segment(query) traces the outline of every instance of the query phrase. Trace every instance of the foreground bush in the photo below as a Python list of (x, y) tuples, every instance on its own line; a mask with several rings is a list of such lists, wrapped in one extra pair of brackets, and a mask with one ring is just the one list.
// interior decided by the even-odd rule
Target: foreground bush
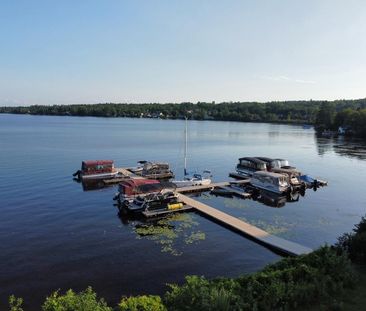
[(154, 296), (150, 295), (148, 296), (144, 295), (142, 296), (130, 297), (122, 298), (122, 299), (118, 306), (118, 310), (123, 311), (165, 311), (167, 310), (165, 306), (164, 306), (160, 297), (161, 296)]
[(97, 295), (90, 286), (86, 290), (79, 293), (76, 293), (70, 289), (63, 295), (59, 295), (57, 291), (47, 298), (42, 307), (42, 311), (93, 311), (112, 311), (112, 308), (108, 307), (103, 299), (97, 300)]
[(361, 222), (355, 226), (352, 233), (346, 233), (341, 236), (338, 240), (336, 247), (338, 251), (348, 254), (349, 258), (353, 261), (357, 263), (362, 263), (366, 264), (366, 217), (362, 217)]
[(353, 286), (354, 274), (350, 262), (345, 255), (337, 255), (336, 251), (328, 247), (323, 247), (308, 255), (284, 259), (277, 263), (269, 266), (260, 272), (236, 279), (220, 279), (209, 281), (202, 277), (188, 277), (185, 284), (181, 286), (172, 285), (170, 291), (165, 296), (165, 302), (168, 310), (269, 310), (292, 309), (315, 303), (327, 303), (340, 294), (348, 287)]

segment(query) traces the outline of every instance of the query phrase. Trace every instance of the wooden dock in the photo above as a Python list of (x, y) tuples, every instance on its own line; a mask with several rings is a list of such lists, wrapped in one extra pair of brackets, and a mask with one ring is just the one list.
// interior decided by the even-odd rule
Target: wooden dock
[(230, 177), (237, 179), (247, 179), (251, 177), (246, 176), (245, 175), (234, 172), (230, 172), (229, 174), (229, 178)]
[(143, 216), (148, 217), (148, 218), (151, 217), (163, 216), (164, 215), (173, 213), (189, 211), (194, 209), (193, 207), (188, 205), (184, 205), (184, 206), (178, 209), (170, 210), (164, 210), (148, 211), (144, 211), (142, 212)]
[(249, 237), (255, 241), (269, 248), (284, 254), (291, 255), (299, 255), (306, 254), (312, 252), (312, 249), (306, 247), (298, 244), (275, 236), (268, 233), (263, 230), (258, 228), (243, 221), (230, 215), (211, 207), (203, 203), (197, 201), (183, 194), (179, 195), (180, 200), (189, 206), (194, 207), (197, 211), (236, 231)]
[[(214, 188), (222, 188), (229, 187), (231, 183), (229, 182), (221, 182), (217, 183), (212, 183), (208, 185), (203, 185), (186, 187), (178, 188), (177, 187), (176, 192), (181, 193), (188, 193), (193, 192), (206, 191), (210, 190)], [(249, 183), (249, 180), (243, 180), (239, 181), (235, 181), (235, 184), (241, 185)], [(238, 190), (230, 188), (230, 192), (231, 190), (234, 191), (239, 192)]]

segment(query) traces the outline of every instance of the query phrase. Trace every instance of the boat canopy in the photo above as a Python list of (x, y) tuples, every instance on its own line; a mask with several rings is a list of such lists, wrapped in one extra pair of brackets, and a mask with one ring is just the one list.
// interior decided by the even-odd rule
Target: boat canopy
[(255, 179), (256, 179), (264, 183), (271, 183), (277, 185), (281, 185), (287, 182), (287, 176), (285, 176), (285, 175), (272, 172), (262, 171), (258, 171), (254, 173), (253, 172), (252, 178)]
[(282, 174), (286, 174), (290, 176), (300, 176), (301, 174), (302, 173), (298, 170), (293, 168), (274, 168), (273, 167), (272, 172)]
[(87, 161), (83, 161), (82, 164), (82, 170), (83, 172), (94, 171), (108, 172), (112, 172), (114, 167), (114, 161), (112, 160), (89, 160)]
[(120, 193), (122, 193), (126, 195), (135, 195), (139, 194), (146, 193), (161, 191), (161, 190), (166, 187), (157, 180), (145, 179), (132, 179), (121, 182), (119, 185), (119, 189)]
[(255, 169), (260, 169), (265, 170), (266, 168), (266, 162), (254, 157), (241, 157), (243, 158), (239, 158), (239, 165), (242, 166)]
[(283, 167), (290, 166), (289, 161), (285, 159), (276, 159), (274, 160), (280, 161), (281, 165), (281, 167)]
[(167, 163), (149, 162), (145, 162), (143, 165), (143, 171), (147, 173), (152, 172), (156, 173), (154, 172), (168, 171), (169, 169), (169, 164)]
[(267, 162), (265, 163), (269, 166), (268, 168), (270, 169), (275, 168), (279, 168), (283, 165), (281, 165), (281, 161), (279, 159), (275, 159), (266, 157), (255, 157), (258, 159), (262, 161)]

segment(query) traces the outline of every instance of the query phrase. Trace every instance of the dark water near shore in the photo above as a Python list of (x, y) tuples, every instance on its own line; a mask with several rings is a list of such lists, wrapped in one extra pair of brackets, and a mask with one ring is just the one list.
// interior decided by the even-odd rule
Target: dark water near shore
[[(37, 310), (44, 298), (54, 290), (72, 288), (79, 291), (89, 285), (114, 305), (122, 295), (149, 293), (164, 293), (167, 283), (182, 282), (185, 275), (196, 274), (209, 277), (238, 275), (255, 271), (281, 258), (270, 251), (194, 213), (184, 214), (160, 221), (153, 226), (138, 227), (140, 221), (120, 219), (112, 200), (116, 187), (84, 192), (81, 186), (72, 180), (71, 174), (78, 169), (83, 159), (114, 159), (117, 166), (133, 166), (141, 159), (168, 161), (177, 175), (181, 176), (183, 160), (183, 121), (140, 119), (121, 119), (32, 116), (0, 115), (0, 309), (5, 308), (9, 294), (24, 297), (26, 310)], [(359, 141), (356, 145), (340, 139), (330, 140), (315, 137), (313, 130), (306, 130), (298, 126), (225, 122), (202, 122), (190, 121), (189, 126), (189, 165), (191, 169), (212, 169), (216, 181), (226, 180), (240, 156), (263, 156), (287, 158), (304, 172), (329, 181), (329, 186), (315, 192), (310, 190), (297, 202), (289, 203), (281, 208), (273, 208), (254, 201), (231, 198), (218, 198), (203, 194), (198, 199), (282, 237), (314, 248), (326, 243), (333, 243), (340, 234), (350, 230), (366, 212), (366, 197), (365, 190), (366, 166), (365, 145)]]

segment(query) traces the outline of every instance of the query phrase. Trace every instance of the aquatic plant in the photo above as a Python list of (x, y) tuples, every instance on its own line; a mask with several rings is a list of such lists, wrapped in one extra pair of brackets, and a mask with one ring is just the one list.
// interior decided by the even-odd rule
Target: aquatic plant
[(274, 235), (282, 235), (287, 232), (288, 232), (290, 228), (294, 226), (294, 224), (286, 222), (282, 217), (275, 216), (271, 221), (272, 222), (268, 222), (263, 220), (248, 220), (248, 219), (244, 217), (240, 217), (238, 218), (257, 227), (262, 229), (267, 232)]
[(181, 255), (183, 253), (178, 245), (178, 241), (183, 241), (184, 245), (187, 245), (195, 243), (205, 239), (205, 233), (193, 229), (200, 224), (193, 219), (193, 214), (175, 214), (153, 222), (139, 224), (135, 226), (134, 230), (139, 239), (145, 238), (152, 241), (161, 246), (161, 251), (177, 256)]

